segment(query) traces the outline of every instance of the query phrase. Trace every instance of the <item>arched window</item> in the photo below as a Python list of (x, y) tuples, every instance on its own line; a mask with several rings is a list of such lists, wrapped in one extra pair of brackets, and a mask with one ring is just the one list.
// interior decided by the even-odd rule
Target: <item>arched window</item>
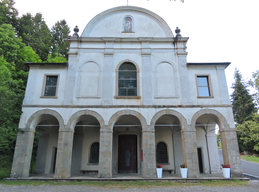
[(135, 65), (129, 62), (125, 62), (119, 67), (118, 82), (118, 96), (137, 96), (137, 71)]
[(156, 162), (159, 163), (168, 163), (167, 147), (167, 146), (164, 142), (160, 142), (157, 144), (156, 151)]
[(90, 162), (88, 163), (99, 163), (99, 143), (97, 142), (96, 142), (91, 145), (90, 158)]

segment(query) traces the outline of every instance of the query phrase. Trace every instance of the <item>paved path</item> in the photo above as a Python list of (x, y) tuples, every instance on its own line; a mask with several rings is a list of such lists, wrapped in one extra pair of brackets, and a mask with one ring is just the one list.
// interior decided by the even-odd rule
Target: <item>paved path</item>
[[(259, 177), (259, 163), (254, 163), (242, 160), (241, 161), (242, 166), (243, 170), (243, 173), (246, 174), (253, 175)], [(222, 149), (219, 149), (219, 153), (220, 163), (223, 164), (223, 160)]]

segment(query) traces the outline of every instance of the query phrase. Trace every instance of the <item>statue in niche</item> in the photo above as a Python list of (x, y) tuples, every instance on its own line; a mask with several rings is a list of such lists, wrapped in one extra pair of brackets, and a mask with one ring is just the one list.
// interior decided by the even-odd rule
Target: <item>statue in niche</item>
[(129, 16), (128, 16), (124, 18), (124, 31), (127, 32), (132, 32), (132, 18)]

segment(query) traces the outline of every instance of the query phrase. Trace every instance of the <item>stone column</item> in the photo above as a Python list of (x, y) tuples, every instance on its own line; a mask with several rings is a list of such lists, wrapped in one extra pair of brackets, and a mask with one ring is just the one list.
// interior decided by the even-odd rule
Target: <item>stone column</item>
[(198, 159), (197, 150), (196, 131), (194, 130), (190, 130), (190, 129), (188, 130), (183, 130), (181, 131), (182, 137), (183, 156), (183, 160), (186, 165), (187, 165), (188, 171), (188, 178), (199, 178), (199, 172)]
[(152, 89), (152, 73), (151, 56), (150, 41), (153, 39), (148, 37), (146, 38), (139, 38), (142, 42), (142, 66), (142, 75), (143, 87), (142, 85), (143, 91), (143, 104), (146, 105), (152, 105), (153, 92)]
[[(210, 164), (210, 170), (212, 174), (217, 173), (221, 173), (220, 167), (220, 163), (218, 150), (217, 143), (217, 134), (216, 136), (215, 131), (207, 131), (207, 136), (206, 134), (207, 140), (208, 152)], [(213, 130), (211, 129), (216, 127), (215, 126), (211, 126), (209, 130)]]
[(34, 131), (28, 128), (24, 129), (20, 129), (20, 130), (17, 135), (15, 150), (10, 178), (25, 178), (29, 177), (29, 173), (31, 160), (33, 146), (34, 138)]
[(111, 130), (107, 130), (107, 126), (105, 126), (105, 128), (100, 130), (100, 142), (99, 161), (99, 166), (98, 177), (101, 178), (111, 178), (112, 176), (112, 147), (113, 137), (113, 133)]
[(142, 135), (143, 149), (143, 177), (146, 178), (156, 178), (156, 170), (155, 147), (155, 130), (154, 128), (150, 128), (146, 129), (143, 127)]
[(56, 166), (54, 178), (58, 178), (56, 179), (63, 178), (67, 178), (71, 176), (71, 167), (72, 157), (73, 139), (74, 134), (73, 130), (60, 130), (59, 133), (58, 143), (57, 154)]
[(220, 131), (221, 140), (223, 157), (224, 161), (224, 164), (230, 164), (231, 168), (231, 175), (235, 177), (243, 177), (243, 175), (240, 157), (238, 145), (236, 132), (235, 128), (230, 128), (230, 130), (224, 130)]

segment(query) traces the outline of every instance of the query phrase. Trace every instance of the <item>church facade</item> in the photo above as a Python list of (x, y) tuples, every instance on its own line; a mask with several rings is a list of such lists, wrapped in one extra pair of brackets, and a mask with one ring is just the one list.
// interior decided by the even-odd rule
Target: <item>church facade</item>
[(188, 178), (202, 177), (202, 173), (213, 174), (221, 174), (215, 127), (219, 127), (219, 131), (221, 139), (224, 163), (231, 165), (231, 172), (233, 176), (243, 176), (231, 104), (229, 97), (224, 69), (231, 63), (187, 63), (186, 45), (189, 38), (180, 36), (180, 31), (177, 27), (175, 36), (168, 25), (160, 16), (146, 9), (130, 6), (123, 6), (107, 10), (94, 17), (85, 28), (80, 38), (77, 34), (79, 28), (75, 28), (75, 34), (68, 38), (70, 46), (68, 63), (26, 63), (30, 68), (28, 80), (19, 127), (11, 174), (11, 178), (28, 178), (29, 174), (34, 138), (39, 137), (35, 170), (35, 174), (53, 174), (53, 178), (68, 178), (76, 175), (97, 174), (101, 178), (110, 178), (117, 174), (135, 173), (147, 178), (156, 178), (156, 164), (163, 164), (163, 170), (176, 175), (180, 174), (180, 165), (185, 164), (188, 168)]

